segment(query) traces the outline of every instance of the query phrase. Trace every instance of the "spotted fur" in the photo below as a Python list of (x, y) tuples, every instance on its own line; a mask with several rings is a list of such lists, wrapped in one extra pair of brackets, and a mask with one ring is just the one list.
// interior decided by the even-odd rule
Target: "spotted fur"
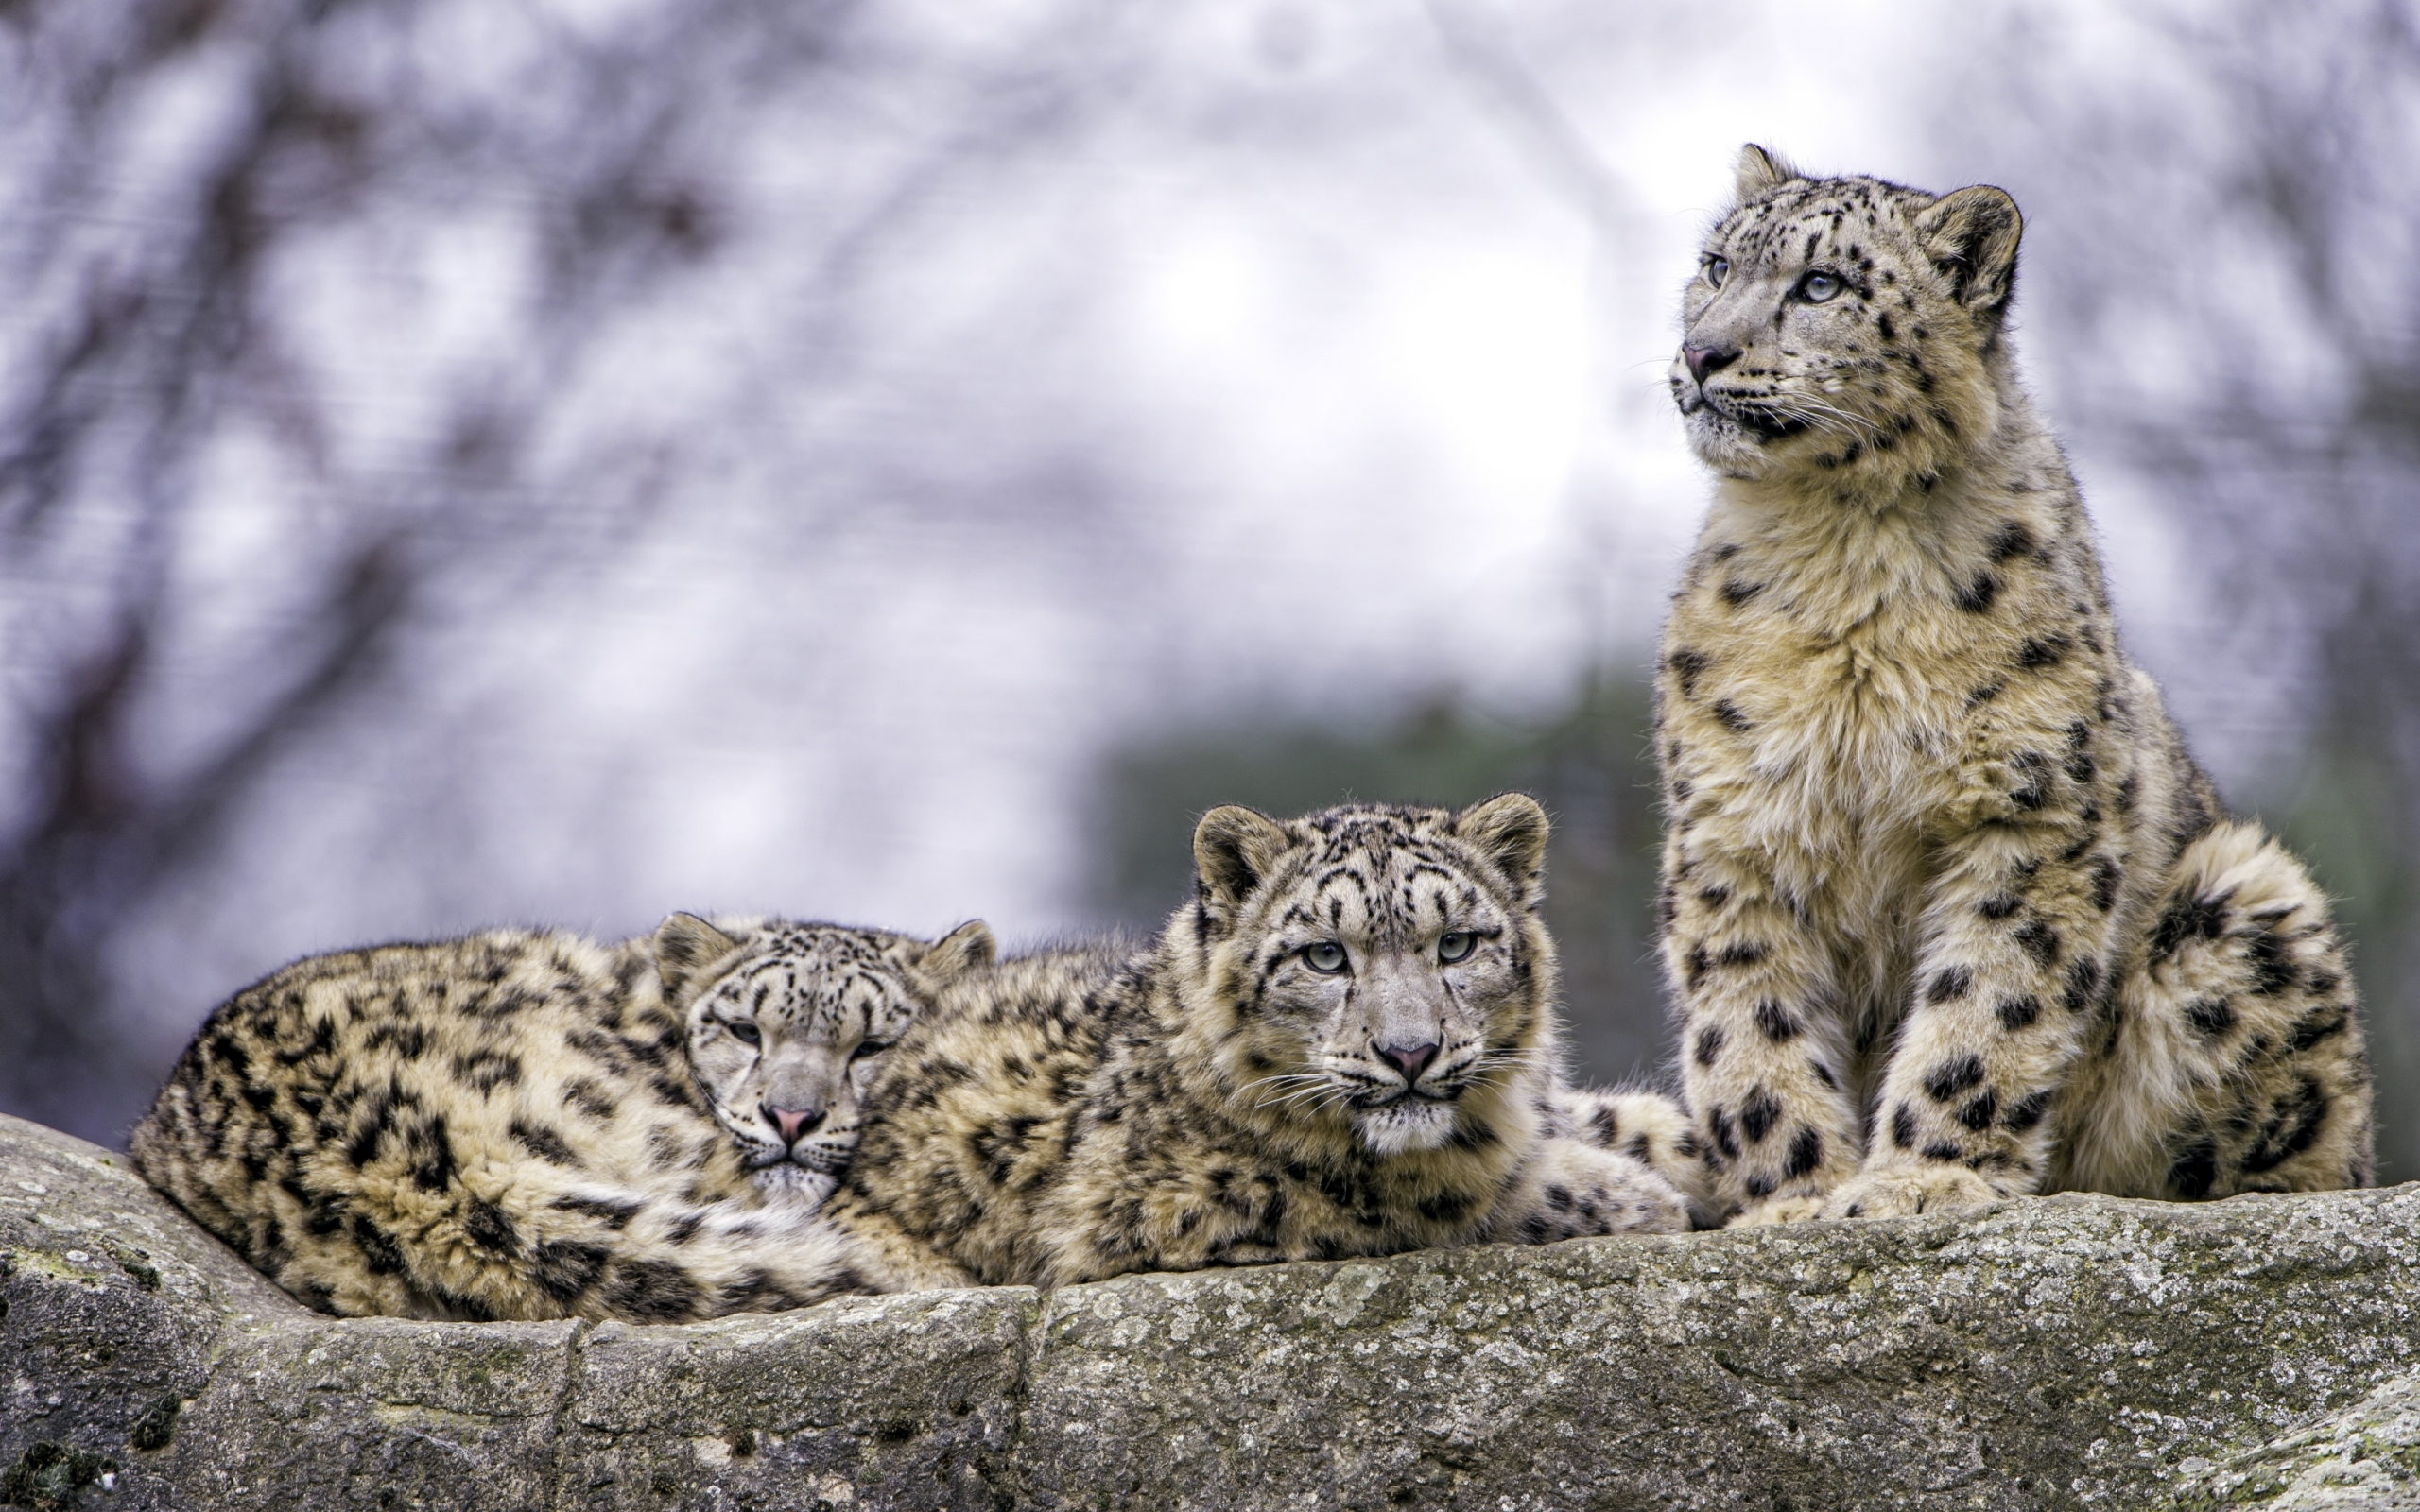
[(1554, 1090), (1547, 1131), (1551, 1137), (1572, 1140), (1626, 1155), (1662, 1177), (1683, 1196), (1695, 1228), (1712, 1227), (1716, 1214), (1709, 1175), (1688, 1110), (1673, 1097), (1648, 1091), (1588, 1088), (1563, 1083)]
[(825, 1214), (877, 1258), (862, 1263), (889, 1285), (1075, 1282), (1133, 1271), (1386, 1253), (1489, 1239), (1541, 1242), (1573, 1235), (1686, 1228), (1681, 1195), (1632, 1156), (1554, 1134), (1555, 954), (1538, 917), (1546, 816), (1530, 799), (1511, 794), (1461, 812), (1351, 805), (1280, 823), (1240, 807), (1212, 810), (1196, 832), (1198, 894), (1147, 951), (1062, 950), (1007, 963), (949, 989), (906, 1039), (877, 1085), (859, 1156)]
[(2180, 1198), (2366, 1185), (2372, 1178), (2369, 1082), (2355, 994), (2326, 904), (2300, 865), (2253, 824), (2231, 822), (2165, 713), (2156, 686), (2120, 652), (2090, 527), (2063, 454), (2017, 385), (2005, 331), (2022, 221), (2008, 195), (1982, 185), (1938, 197), (1866, 178), (1810, 179), (1753, 146), (1741, 157), (1738, 206), (1713, 231), (1684, 301), (1685, 336), (1671, 382), (1693, 445), (1720, 481), (1665, 629), (1657, 710), (1667, 817), (1661, 916), (1688, 1097), (1719, 1203), (1753, 1221), (1961, 1208), (2004, 1195), (2067, 1189)]
[(305, 959), (246, 989), (212, 1013), (130, 1142), (144, 1176), (297, 1297), (328, 1313), (462, 1319), (586, 1317), (653, 1323), (796, 1305), (845, 1263), (839, 1244), (810, 1218), (852, 1153), (858, 1098), (891, 1043), (933, 990), (991, 955), (991, 935), (976, 922), (936, 946), (877, 932), (767, 920), (708, 921), (676, 914), (652, 936), (608, 947), (567, 933), (499, 930), (441, 944), (389, 946)]

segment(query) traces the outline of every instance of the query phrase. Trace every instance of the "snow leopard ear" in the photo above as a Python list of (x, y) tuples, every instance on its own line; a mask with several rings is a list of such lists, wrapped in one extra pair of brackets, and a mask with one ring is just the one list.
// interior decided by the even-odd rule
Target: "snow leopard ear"
[(1200, 901), (1220, 916), (1232, 916), (1292, 843), (1282, 825), (1256, 811), (1237, 805), (1223, 805), (1208, 811), (1198, 823), (1193, 841)]
[(977, 919), (960, 926), (925, 949), (916, 967), (934, 986), (946, 985), (977, 969), (994, 964), (997, 953), (995, 937), (985, 921)]
[(1757, 144), (1750, 143), (1742, 145), (1737, 161), (1736, 182), (1737, 198), (1744, 205), (1792, 180), (1806, 177), (1785, 158)]
[(1512, 883), (1522, 907), (1534, 909), (1543, 899), (1543, 874), (1549, 823), (1544, 809), (1527, 794), (1509, 792), (1475, 804), (1453, 816), (1451, 833), (1475, 848)]
[(1932, 263), (1951, 278), (1953, 297), (1962, 304), (1995, 322), (2004, 312), (2014, 290), (2022, 218), (2013, 198), (2001, 188), (1976, 184), (1945, 196), (1917, 215), (1914, 224), (1922, 247)]
[(696, 986), (707, 968), (740, 949), (742, 942), (697, 916), (677, 912), (665, 919), (654, 936), (654, 949), (663, 995), (667, 1005), (681, 1001), (685, 990)]

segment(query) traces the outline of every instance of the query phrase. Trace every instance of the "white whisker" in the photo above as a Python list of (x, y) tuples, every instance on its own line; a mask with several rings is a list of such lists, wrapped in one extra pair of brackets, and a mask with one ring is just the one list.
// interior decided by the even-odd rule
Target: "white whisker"
[(1880, 438), (1881, 428), (1878, 423), (1823, 400), (1802, 395), (1785, 395), (1784, 399), (1795, 416), (1811, 423), (1823, 424), (1853, 438), (1870, 442)]

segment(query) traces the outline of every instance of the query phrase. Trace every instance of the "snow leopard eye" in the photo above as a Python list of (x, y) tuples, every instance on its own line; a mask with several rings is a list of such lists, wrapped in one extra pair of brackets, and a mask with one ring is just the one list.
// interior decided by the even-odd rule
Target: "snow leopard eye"
[(1825, 302), (1836, 297), (1844, 285), (1839, 278), (1828, 273), (1818, 271), (1808, 273), (1801, 282), (1798, 292), (1801, 298), (1810, 303)]
[(890, 1042), (868, 1039), (860, 1040), (852, 1052), (850, 1058), (854, 1060), (861, 1059), (879, 1053), (890, 1048)]
[(1325, 974), (1336, 974), (1344, 971), (1347, 963), (1346, 953), (1341, 945), (1333, 941), (1322, 941), (1305, 948), (1303, 954), (1307, 964), (1316, 971)]
[(1705, 262), (1703, 272), (1710, 286), (1720, 288), (1727, 277), (1730, 267), (1728, 260), (1721, 257), (1712, 257)]
[(1471, 931), (1457, 930), (1446, 933), (1439, 939), (1438, 955), (1441, 962), (1449, 963), (1458, 962), (1467, 957), (1474, 948), (1475, 936)]
[(761, 1041), (761, 1032), (758, 1026), (752, 1022), (726, 1022), (723, 1026), (734, 1037), (745, 1044), (753, 1046)]

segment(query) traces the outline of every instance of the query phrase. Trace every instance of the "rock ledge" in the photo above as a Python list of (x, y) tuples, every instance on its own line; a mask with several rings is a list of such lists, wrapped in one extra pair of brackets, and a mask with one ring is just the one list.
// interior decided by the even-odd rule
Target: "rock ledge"
[(2179, 1206), (2068, 1196), (2015, 1202), (1964, 1220), (1924, 1218), (1120, 1279), (1044, 1296), (1024, 1287), (842, 1300), (797, 1313), (677, 1328), (331, 1320), (293, 1304), (95, 1146), (0, 1116), (0, 1500), (24, 1507), (906, 1508), (1487, 1506), (1492, 1508), (2216, 1506), (2420, 1508), (2420, 1188)]

